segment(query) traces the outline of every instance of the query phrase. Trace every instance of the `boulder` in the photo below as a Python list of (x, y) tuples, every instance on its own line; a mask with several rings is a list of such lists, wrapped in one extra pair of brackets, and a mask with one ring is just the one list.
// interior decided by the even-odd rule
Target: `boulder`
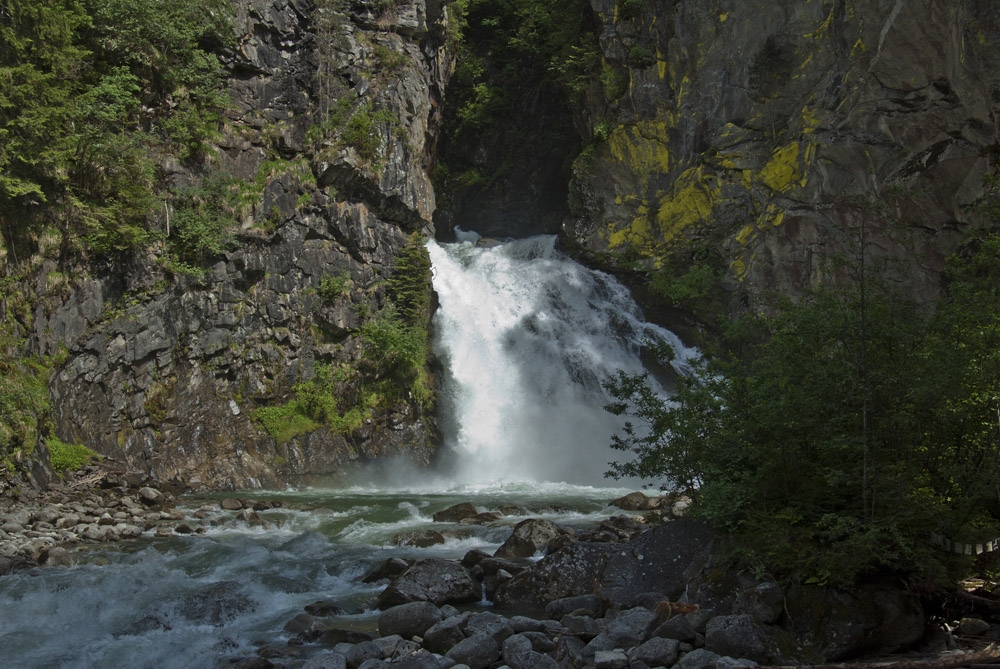
[(600, 573), (598, 585), (603, 596), (620, 605), (627, 606), (639, 595), (649, 592), (663, 593), (664, 599), (676, 601), (684, 592), (694, 575), (700, 572), (711, 556), (714, 534), (705, 523), (689, 519), (681, 519), (662, 525), (657, 525), (635, 537), (627, 543), (612, 548)]
[(668, 667), (674, 664), (678, 659), (680, 643), (676, 640), (663, 638), (653, 638), (627, 651), (630, 662), (641, 662), (651, 667), (659, 666)]
[(629, 665), (629, 660), (626, 653), (621, 649), (613, 649), (609, 650), (602, 650), (597, 652), (594, 657), (594, 669), (626, 669)]
[(733, 612), (737, 614), (746, 613), (762, 623), (767, 624), (772, 624), (778, 621), (784, 610), (784, 593), (780, 585), (773, 581), (766, 581), (740, 593), (734, 603)]
[(387, 559), (363, 576), (362, 582), (367, 583), (374, 583), (380, 580), (390, 580), (396, 578), (407, 570), (411, 563), (401, 558), (394, 557)]
[(498, 587), (494, 601), (501, 606), (529, 609), (542, 609), (549, 603), (555, 600), (577, 595), (594, 594), (595, 577), (599, 578), (604, 563), (612, 552), (620, 549), (617, 545), (577, 542), (549, 555)]
[(476, 506), (469, 502), (457, 504), (433, 514), (433, 518), (434, 522), (445, 522), (458, 523), (464, 519), (478, 517), (479, 511)]
[(926, 622), (922, 606), (915, 594), (898, 586), (880, 583), (859, 585), (849, 592), (826, 587), (806, 585), (793, 585), (786, 591), (786, 604), (790, 621), (789, 630), (807, 646), (828, 662), (866, 654), (895, 652), (909, 647), (921, 640)]
[(432, 603), (425, 601), (419, 601), (400, 605), (384, 610), (379, 614), (378, 623), (379, 634), (383, 636), (398, 635), (405, 639), (410, 639), (416, 636), (422, 638), (429, 628), (442, 620), (442, 613), (439, 607)]
[(413, 547), (422, 548), (445, 543), (445, 537), (439, 532), (432, 530), (420, 530), (401, 533), (394, 536), (390, 541), (392, 545), (400, 547), (406, 546)]
[(544, 551), (550, 542), (561, 534), (559, 530), (552, 522), (543, 519), (531, 518), (520, 522), (514, 528), (512, 535), (498, 549), (493, 556), (500, 558), (528, 558)]
[(708, 622), (705, 638), (705, 648), (721, 656), (742, 657), (764, 664), (792, 664), (795, 658), (788, 657), (782, 652), (782, 648), (795, 648), (796, 644), (784, 630), (764, 625), (747, 614), (716, 616)]
[(379, 595), (376, 604), (380, 610), (407, 603), (421, 601), (431, 602), (439, 606), (446, 603), (461, 603), (475, 601), (481, 599), (481, 588), (461, 565), (453, 561), (439, 558), (432, 558), (417, 561), (398, 577)]
[(449, 617), (442, 620), (426, 630), (423, 639), (424, 646), (433, 653), (445, 653), (461, 641), (466, 638), (465, 625), (471, 615), (467, 613), (456, 616)]
[(466, 623), (465, 632), (470, 636), (477, 634), (487, 634), (491, 636), (500, 644), (514, 633), (512, 626), (505, 617), (489, 612), (483, 612), (471, 616)]
[(469, 637), (461, 641), (448, 651), (444, 656), (458, 663), (467, 665), (472, 669), (486, 669), (499, 659), (501, 648), (492, 635), (481, 633)]
[(621, 612), (605, 624), (605, 628), (585, 646), (582, 652), (585, 657), (593, 656), (599, 651), (620, 648), (629, 648), (637, 646), (647, 639), (649, 635), (659, 622), (655, 613), (645, 608), (639, 607)]
[(347, 669), (346, 659), (342, 654), (336, 653), (326, 653), (311, 658), (304, 663), (301, 669)]
[(140, 489), (138, 493), (139, 498), (142, 503), (148, 506), (152, 506), (160, 504), (165, 501), (165, 497), (161, 491), (151, 487), (147, 486)]
[(699, 648), (686, 653), (677, 663), (673, 665), (673, 669), (716, 669), (717, 662), (720, 660), (720, 656), (713, 652), (703, 648)]
[(636, 491), (614, 500), (609, 503), (611, 505), (623, 510), (630, 511), (647, 511), (659, 508), (663, 498), (659, 496), (649, 496), (641, 492)]

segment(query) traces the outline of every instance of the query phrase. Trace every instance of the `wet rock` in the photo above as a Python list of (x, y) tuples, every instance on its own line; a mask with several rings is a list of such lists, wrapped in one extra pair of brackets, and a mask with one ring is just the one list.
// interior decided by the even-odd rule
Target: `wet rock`
[(426, 630), (424, 637), (424, 646), (433, 653), (445, 653), (458, 643), (466, 638), (465, 627), (471, 613), (467, 613), (446, 618)]
[(501, 649), (494, 637), (488, 634), (476, 634), (461, 641), (448, 651), (444, 656), (456, 662), (467, 665), (472, 669), (486, 669), (500, 658)]
[(631, 662), (641, 662), (650, 667), (660, 666), (669, 667), (677, 661), (679, 653), (679, 642), (673, 639), (659, 638), (652, 638), (628, 651), (628, 657)]
[(660, 496), (649, 496), (641, 492), (636, 491), (609, 502), (609, 504), (623, 510), (630, 511), (647, 511), (656, 509), (660, 507), (662, 499)]
[(481, 598), (481, 588), (460, 564), (444, 559), (433, 558), (417, 561), (391, 583), (379, 596), (376, 604), (378, 608), (384, 609), (415, 601), (427, 601), (438, 605), (476, 601)]
[(383, 636), (398, 635), (405, 639), (410, 639), (414, 637), (423, 637), (430, 628), (442, 620), (442, 613), (440, 608), (434, 604), (426, 601), (419, 601), (404, 604), (383, 610), (378, 616), (378, 625), (379, 633)]
[(328, 600), (321, 600), (309, 604), (304, 607), (305, 612), (311, 615), (321, 617), (327, 617), (344, 614), (344, 610), (339, 605), (332, 601)]
[(551, 541), (560, 535), (560, 531), (552, 522), (542, 519), (527, 519), (517, 524), (512, 534), (497, 550), (494, 555), (499, 558), (524, 558), (531, 557), (538, 553), (543, 552)]
[(403, 573), (410, 567), (411, 563), (401, 558), (395, 557), (387, 559), (370, 571), (362, 578), (362, 582), (367, 583), (374, 583), (380, 580), (387, 579), (391, 580), (397, 577)]
[(347, 669), (346, 659), (342, 654), (336, 653), (325, 653), (325, 654), (313, 657), (308, 660), (303, 664), (302, 669)]
[(597, 651), (594, 657), (594, 669), (625, 669), (629, 666), (629, 661), (628, 657), (624, 651), (620, 649), (615, 649), (611, 650), (605, 650)]
[(715, 669), (720, 658), (718, 654), (703, 648), (693, 650), (683, 655), (679, 661), (674, 665), (674, 669)]
[(237, 616), (253, 610), (254, 606), (252, 601), (243, 591), (242, 587), (239, 583), (231, 581), (223, 581), (205, 587), (202, 591), (184, 598), (178, 609), (179, 613), (184, 617), (193, 622), (220, 626)]
[(647, 639), (654, 628), (659, 622), (655, 613), (645, 608), (639, 607), (621, 612), (607, 623), (604, 630), (591, 640), (585, 647), (582, 652), (585, 657), (592, 655), (599, 651), (620, 648), (629, 648), (637, 646)]
[(960, 620), (957, 630), (959, 634), (969, 636), (980, 636), (986, 634), (990, 629), (990, 624), (981, 619), (967, 617)]
[(139, 498), (142, 503), (148, 506), (153, 506), (161, 504), (165, 501), (165, 497), (162, 492), (154, 488), (148, 486), (140, 489), (138, 493)]
[(436, 522), (447, 522), (456, 523), (468, 518), (474, 518), (480, 513), (476, 506), (469, 502), (457, 504), (440, 511), (433, 514), (433, 520)]
[(605, 605), (603, 599), (597, 595), (587, 594), (563, 598), (550, 602), (545, 608), (546, 613), (550, 618), (559, 619), (570, 613), (598, 617), (603, 615)]
[(421, 530), (401, 533), (391, 538), (390, 543), (395, 546), (400, 547), (406, 546), (422, 548), (445, 543), (446, 539), (441, 533), (433, 530)]
[(774, 664), (793, 664), (797, 658), (784, 655), (783, 649), (794, 649), (797, 645), (784, 630), (762, 624), (747, 614), (716, 616), (708, 622), (705, 638), (705, 648), (721, 656), (744, 657), (759, 663)]
[(766, 581), (740, 593), (734, 604), (733, 612), (738, 614), (745, 613), (751, 616), (760, 622), (766, 624), (776, 623), (784, 611), (784, 593), (780, 585), (773, 581)]

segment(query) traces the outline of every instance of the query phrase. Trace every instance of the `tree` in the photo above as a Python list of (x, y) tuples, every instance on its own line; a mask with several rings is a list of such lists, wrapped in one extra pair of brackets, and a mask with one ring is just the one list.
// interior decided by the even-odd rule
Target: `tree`
[(633, 454), (630, 460), (613, 464), (609, 475), (660, 479), (668, 487), (688, 491), (696, 498), (698, 513), (732, 534), (740, 556), (761, 568), (822, 582), (847, 582), (883, 570), (912, 577), (943, 573), (943, 555), (928, 543), (932, 532), (964, 541), (994, 538), (1000, 511), (996, 482), (1000, 460), (1000, 312), (997, 299), (1000, 241), (994, 236), (977, 244), (977, 251), (953, 263), (948, 296), (933, 315), (867, 282), (864, 289), (849, 293), (818, 290), (797, 302), (785, 301), (771, 319), (757, 319), (751, 330), (765, 334), (742, 345), (744, 357), (710, 359), (668, 399), (655, 396), (641, 377), (620, 375), (607, 384), (616, 400), (608, 410), (638, 421), (613, 438), (613, 448)]

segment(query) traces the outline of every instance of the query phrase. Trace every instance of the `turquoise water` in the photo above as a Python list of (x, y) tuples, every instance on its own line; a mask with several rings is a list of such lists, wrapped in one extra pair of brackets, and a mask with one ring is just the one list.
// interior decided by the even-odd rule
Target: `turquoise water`
[[(280, 502), (283, 507), (258, 512), (266, 528), (233, 521), (237, 513), (221, 511), (220, 496), (183, 498), (186, 511), (205, 510), (204, 523), (220, 522), (202, 535), (146, 538), (112, 548), (89, 548), (74, 554), (75, 567), (41, 568), (0, 578), (0, 641), (4, 667), (122, 667), (191, 668), (224, 666), (230, 659), (253, 655), (262, 644), (287, 649), (291, 635), (281, 629), (309, 603), (329, 599), (346, 611), (333, 621), (339, 628), (374, 629), (378, 616), (372, 604), (385, 584), (364, 584), (361, 578), (388, 557), (460, 557), (473, 548), (494, 552), (522, 516), (509, 516), (487, 527), (433, 522), (432, 514), (459, 502), (471, 502), (486, 511), (505, 505), (520, 505), (536, 516), (573, 528), (591, 527), (617, 511), (606, 503), (630, 490), (559, 484), (511, 483), (433, 491), (365, 488), (334, 490), (309, 489), (240, 494), (241, 499)], [(390, 540), (400, 532), (432, 528), (446, 535), (446, 543), (428, 548), (395, 547)], [(319, 648), (305, 646), (293, 649), (305, 657)]]

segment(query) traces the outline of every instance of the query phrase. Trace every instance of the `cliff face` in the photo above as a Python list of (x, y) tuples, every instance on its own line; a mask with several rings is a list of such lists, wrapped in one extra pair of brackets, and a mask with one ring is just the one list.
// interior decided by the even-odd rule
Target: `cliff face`
[(766, 291), (795, 295), (807, 287), (854, 278), (861, 257), (921, 301), (937, 296), (943, 259), (954, 251), (965, 228), (980, 222), (971, 206), (983, 195), (981, 177), (995, 165), (998, 127), (994, 112), (1000, 77), (1000, 9), (983, 0), (776, 1), (690, 0), (634, 2), (591, 0), (602, 25), (600, 42), (606, 70), (620, 86), (606, 107), (589, 110), (596, 141), (576, 162), (570, 199), (574, 212), (564, 227), (564, 238), (585, 258), (619, 267), (666, 268), (681, 274), (702, 260), (715, 267), (733, 305), (757, 303)]
[[(386, 4), (372, 1), (239, 0), (236, 21), (238, 49), (224, 55), (234, 101), (214, 155), (196, 169), (169, 162), (162, 166), (177, 188), (200, 185), (213, 174), (240, 183), (242, 221), (230, 250), (206, 262), (203, 276), (189, 277), (166, 272), (159, 245), (105, 270), (60, 267), (49, 261), (36, 275), (39, 300), (30, 345), (37, 355), (69, 351), (51, 383), (55, 433), (64, 441), (81, 442), (139, 472), (199, 487), (255, 487), (338, 473), (369, 458), (398, 455), (426, 464), (434, 453), (430, 402), (407, 393), (377, 402), (356, 371), (369, 364), (360, 329), (387, 306), (387, 283), (413, 235), (427, 235), (436, 203), (427, 172), (437, 131), (439, 101), (450, 66), (443, 40), (446, 18), (442, 4), (431, 0)], [(285, 406), (321, 371), (337, 389), (338, 412), (358, 408), (351, 425), (271, 435), (251, 415), (255, 408)], [(169, 230), (171, 212), (165, 207), (162, 224)]]

